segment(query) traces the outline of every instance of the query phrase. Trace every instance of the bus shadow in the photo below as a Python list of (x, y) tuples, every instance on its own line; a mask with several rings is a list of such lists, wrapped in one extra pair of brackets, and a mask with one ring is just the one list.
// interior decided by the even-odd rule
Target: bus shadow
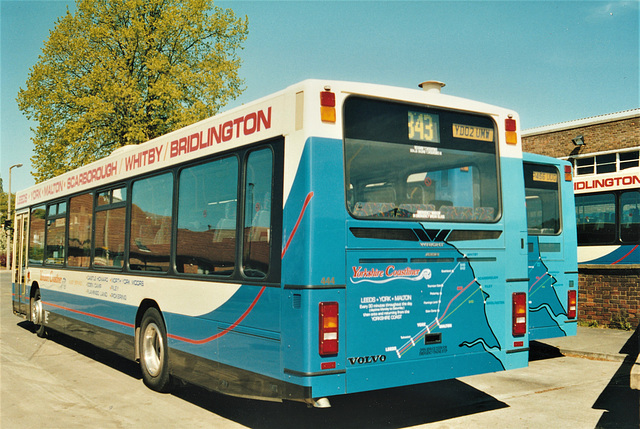
[(564, 357), (564, 355), (560, 352), (558, 348), (541, 342), (535, 341), (531, 341), (529, 345), (530, 345), (529, 354), (529, 362)]
[(633, 428), (635, 429), (640, 427), (640, 390), (631, 389), (630, 383), (631, 377), (631, 371), (634, 366), (640, 352), (640, 347), (638, 340), (640, 333), (640, 325), (619, 352), (627, 355), (623, 362), (594, 404), (592, 409), (605, 410), (596, 427), (599, 428)]
[[(262, 429), (281, 429), (306, 427), (310, 429), (330, 427), (334, 429), (359, 427), (376, 428), (401, 428), (446, 420), (454, 418), (509, 407), (505, 403), (460, 381), (453, 379), (405, 387), (331, 397), (331, 408), (323, 409), (308, 408), (304, 403), (288, 402), (271, 402), (233, 397), (213, 392), (189, 383), (174, 383), (172, 395), (220, 416), (248, 427)], [(47, 330), (47, 339), (138, 380), (142, 377), (138, 364), (114, 353), (57, 331)], [(32, 323), (24, 321), (17, 325), (35, 334), (35, 329)]]
[(504, 408), (508, 405), (458, 380), (447, 380), (431, 383), (334, 397), (330, 398), (332, 408), (322, 409), (308, 408), (305, 404), (292, 402), (276, 403), (230, 397), (208, 391), (189, 384), (173, 394), (211, 412), (251, 428), (267, 429), (284, 428), (323, 428), (330, 427), (334, 429), (359, 427), (376, 428), (401, 428), (441, 421), (472, 414)]
[[(72, 350), (91, 359), (138, 380), (142, 379), (139, 367), (137, 363), (110, 351), (96, 346), (84, 341), (54, 330), (49, 329), (45, 332), (47, 340), (52, 341), (64, 347)], [(17, 324), (20, 327), (35, 334), (35, 327), (31, 322), (23, 321)]]

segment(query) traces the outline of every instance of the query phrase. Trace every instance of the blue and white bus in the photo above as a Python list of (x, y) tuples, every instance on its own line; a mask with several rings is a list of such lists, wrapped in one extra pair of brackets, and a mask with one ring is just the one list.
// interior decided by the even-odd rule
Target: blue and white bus
[(41, 336), (49, 329), (62, 331), (140, 362), (144, 383), (158, 391), (168, 390), (172, 376), (227, 394), (261, 399), (301, 401), (326, 407), (330, 396), (401, 386), (522, 367), (528, 365), (528, 238), (519, 119), (515, 111), (439, 93), (440, 84), (424, 82), (422, 91), (358, 83), (308, 80), (272, 95), (137, 146), (126, 146), (104, 159), (17, 193), (13, 311), (32, 321)]
[(640, 267), (640, 147), (581, 155), (574, 158), (576, 174), (574, 181), (574, 189), (576, 196), (576, 213), (578, 233), (578, 262), (581, 266), (597, 268), (623, 268), (636, 269)]
[(578, 275), (576, 240), (576, 228), (572, 172), (572, 167), (569, 162), (545, 156), (523, 153), (523, 166), (527, 213), (529, 269), (529, 340), (536, 340), (577, 334)]

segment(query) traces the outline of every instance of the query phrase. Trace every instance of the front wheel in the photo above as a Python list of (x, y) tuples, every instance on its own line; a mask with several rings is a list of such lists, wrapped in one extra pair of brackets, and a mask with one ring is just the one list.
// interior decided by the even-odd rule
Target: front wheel
[(160, 392), (168, 392), (170, 385), (169, 360), (166, 329), (162, 318), (159, 311), (154, 308), (149, 308), (145, 313), (142, 319), (140, 341), (139, 345), (140, 353), (140, 365), (143, 379), (145, 384), (153, 390)]
[(34, 295), (31, 301), (31, 320), (35, 328), (35, 332), (37, 336), (43, 338), (46, 334), (46, 329), (44, 323), (44, 315), (40, 291), (36, 290)]

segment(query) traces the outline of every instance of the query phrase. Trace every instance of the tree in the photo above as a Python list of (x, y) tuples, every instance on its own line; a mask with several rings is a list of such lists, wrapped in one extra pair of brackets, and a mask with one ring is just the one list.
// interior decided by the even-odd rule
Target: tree
[(215, 7), (212, 0), (79, 0), (75, 14), (68, 12), (58, 20), (26, 82), (26, 89), (20, 89), (17, 100), (20, 108), (27, 117), (37, 122), (34, 138), (35, 154), (32, 158), (34, 178), (39, 182), (105, 156), (120, 146), (140, 143), (215, 114), (227, 103), (241, 93), (242, 82), (238, 74), (240, 60), (237, 55), (248, 33), (248, 19), (236, 18), (232, 10)]

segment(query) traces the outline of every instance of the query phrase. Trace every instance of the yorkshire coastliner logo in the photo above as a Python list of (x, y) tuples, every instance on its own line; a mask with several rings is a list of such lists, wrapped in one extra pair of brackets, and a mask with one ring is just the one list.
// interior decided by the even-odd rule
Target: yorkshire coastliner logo
[(379, 284), (401, 279), (413, 281), (428, 280), (432, 278), (432, 273), (429, 268), (421, 270), (408, 267), (402, 269), (398, 269), (393, 265), (389, 265), (383, 270), (372, 268), (368, 269), (361, 266), (352, 267), (353, 272), (352, 283), (356, 284), (364, 282), (377, 283)]

